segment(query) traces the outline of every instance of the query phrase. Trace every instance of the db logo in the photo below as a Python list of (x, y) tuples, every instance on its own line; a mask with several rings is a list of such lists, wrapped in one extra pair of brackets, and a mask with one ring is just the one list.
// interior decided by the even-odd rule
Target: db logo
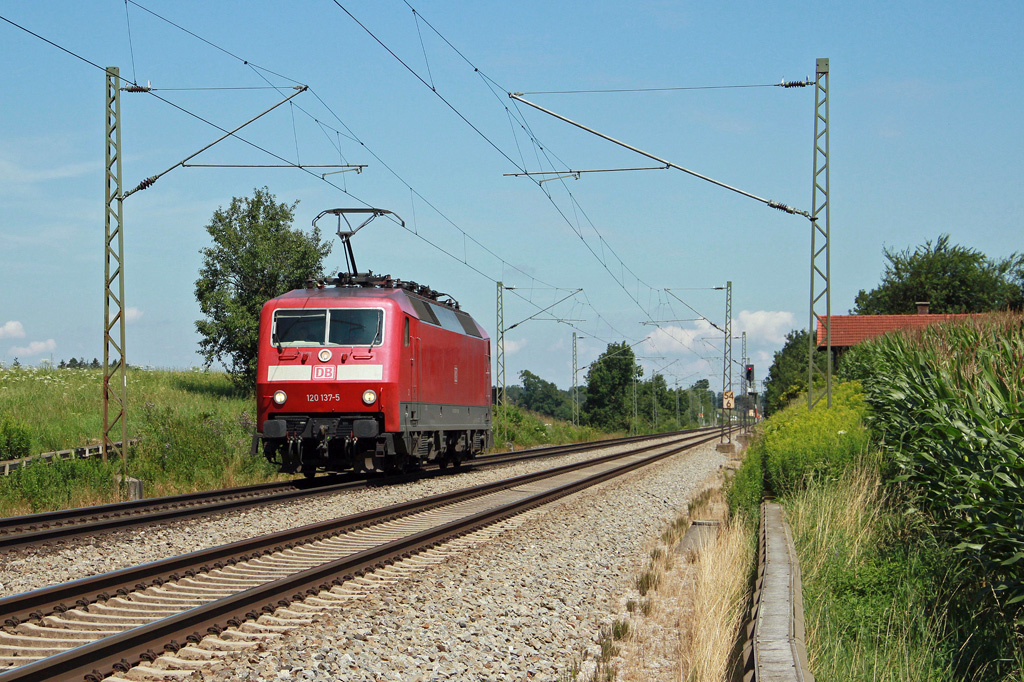
[(314, 367), (312, 376), (313, 380), (334, 380), (336, 377), (336, 367), (332, 365), (321, 365)]

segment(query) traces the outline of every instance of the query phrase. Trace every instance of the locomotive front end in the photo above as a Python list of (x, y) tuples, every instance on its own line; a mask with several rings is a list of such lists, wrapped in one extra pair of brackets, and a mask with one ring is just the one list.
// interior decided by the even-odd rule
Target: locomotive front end
[(268, 302), (263, 308), (260, 330), (257, 389), (258, 416), (264, 455), (287, 473), (299, 471), (311, 478), (318, 470), (339, 471), (365, 468), (366, 460), (388, 449), (388, 431), (396, 430), (397, 399), (394, 382), (391, 318), (395, 317), (394, 303), (384, 298), (331, 296), (332, 290), (314, 289), (294, 292)]

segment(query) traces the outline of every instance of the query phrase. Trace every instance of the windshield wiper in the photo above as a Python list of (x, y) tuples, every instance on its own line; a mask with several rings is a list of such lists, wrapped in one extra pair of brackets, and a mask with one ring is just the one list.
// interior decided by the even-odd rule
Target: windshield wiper
[(378, 341), (381, 336), (382, 330), (382, 315), (378, 316), (376, 329), (375, 334), (373, 338), (369, 347), (369, 352), (373, 352), (371, 351)]

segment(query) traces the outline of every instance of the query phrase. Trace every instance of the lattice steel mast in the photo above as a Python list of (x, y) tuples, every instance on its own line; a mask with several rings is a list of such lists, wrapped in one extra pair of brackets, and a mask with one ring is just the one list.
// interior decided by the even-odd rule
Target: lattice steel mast
[(741, 364), (744, 370), (741, 382), (741, 395), (744, 397), (741, 415), (741, 420), (745, 428), (747, 422), (748, 406), (747, 395), (748, 397), (748, 384), (745, 373), (746, 367), (749, 362), (747, 355), (747, 335), (745, 330), (741, 335)]
[[(104, 332), (103, 427), (102, 457), (105, 462), (109, 452), (118, 453), (124, 462), (127, 443), (127, 386), (125, 344), (124, 292), (124, 261), (122, 177), (120, 83), (118, 67), (108, 67), (106, 82), (106, 171)], [(114, 441), (112, 435), (117, 433), (119, 426), (120, 444)]]
[[(726, 311), (724, 333), (723, 364), (723, 401), (721, 427), (721, 443), (731, 443), (731, 433), (726, 424), (726, 410), (725, 406), (727, 397), (732, 391), (732, 326), (731, 322), (732, 314), (732, 282), (727, 280), (726, 291)], [(728, 414), (731, 418), (731, 408)]]
[(579, 395), (577, 375), (578, 375), (578, 364), (577, 345), (578, 335), (574, 330), (572, 338), (572, 355), (573, 377), (572, 381), (573, 413), (573, 426), (578, 428), (580, 421), (580, 412)]
[[(828, 96), (829, 58), (818, 58), (816, 64), (814, 154), (811, 224), (812, 224), (809, 340), (808, 365), (808, 408), (812, 409), (825, 395), (828, 408), (832, 407), (832, 377), (833, 363), (831, 343), (830, 266), (829, 175), (829, 100)], [(820, 320), (823, 326), (827, 365), (824, 373), (815, 363), (817, 340), (816, 326)], [(824, 393), (815, 394), (815, 381), (824, 374)]]

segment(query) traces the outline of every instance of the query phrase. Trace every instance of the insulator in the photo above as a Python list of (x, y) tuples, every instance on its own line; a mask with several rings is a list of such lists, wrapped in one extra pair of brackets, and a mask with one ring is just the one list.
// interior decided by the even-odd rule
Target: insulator
[(811, 85), (810, 79), (806, 79), (803, 81), (781, 81), (779, 85), (784, 88), (805, 87)]
[(145, 179), (140, 183), (136, 189), (136, 191), (139, 191), (147, 189), (155, 183), (157, 179), (156, 177), (150, 177)]
[(153, 88), (146, 86), (133, 85), (123, 88), (124, 92), (137, 93), (141, 93), (150, 92)]
[(769, 201), (768, 206), (791, 214), (795, 214), (799, 212), (795, 209), (785, 204), (779, 202), (773, 201)]

